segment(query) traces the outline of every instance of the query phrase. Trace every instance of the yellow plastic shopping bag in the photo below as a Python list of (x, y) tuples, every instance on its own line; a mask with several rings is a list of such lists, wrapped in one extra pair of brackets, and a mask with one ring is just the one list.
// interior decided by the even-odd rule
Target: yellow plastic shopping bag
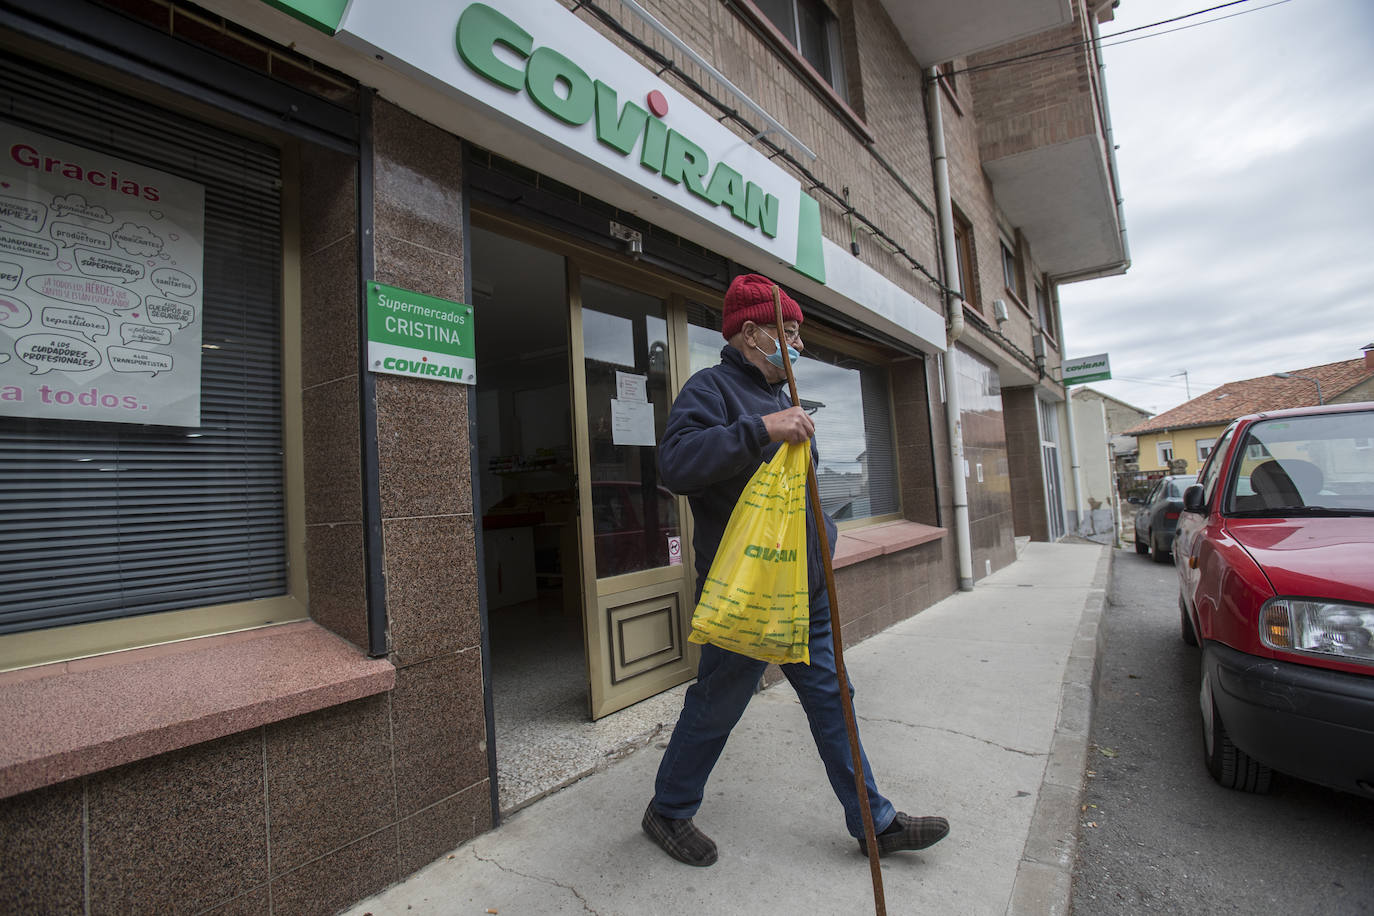
[(707, 577), (692, 620), (691, 642), (708, 643), (760, 660), (781, 663), (797, 662), (808, 663), (809, 605), (806, 547), (806, 492), (810, 453), (809, 443), (784, 443), (769, 462), (760, 466), (744, 490), (731, 515)]

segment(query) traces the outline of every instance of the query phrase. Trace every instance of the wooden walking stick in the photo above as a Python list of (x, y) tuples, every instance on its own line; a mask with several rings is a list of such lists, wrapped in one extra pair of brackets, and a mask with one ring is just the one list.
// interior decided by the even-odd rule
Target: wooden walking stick
[[(850, 746), (872, 880), (876, 916), (886, 916), (879, 852), (868, 796), (856, 724), (844, 661), (839, 612), (833, 567), (820, 499), (817, 476), (813, 462), (808, 461), (808, 493), (819, 539), (830, 607), (833, 646), (841, 703)], [(786, 343), (779, 287), (773, 284), (772, 290), (779, 349), (785, 348)], [(791, 362), (784, 351), (782, 355), (793, 405), (799, 407), (800, 401)]]

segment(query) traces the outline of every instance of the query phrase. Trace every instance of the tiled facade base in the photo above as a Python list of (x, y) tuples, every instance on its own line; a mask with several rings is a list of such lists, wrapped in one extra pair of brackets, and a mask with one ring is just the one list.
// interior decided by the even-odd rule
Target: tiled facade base
[[(480, 771), (458, 745), (414, 748), (408, 763), (392, 741), (394, 697), (383, 694), (9, 798), (0, 802), (0, 912), (13, 913), (269, 913), (278, 914), (329, 914), (378, 890), (491, 827), (489, 780), (485, 779), (448, 791)], [(436, 793), (415, 790), (404, 800), (398, 791), (401, 771), (417, 775), (432, 770), (450, 773), (439, 798), (406, 817), (401, 806)]]

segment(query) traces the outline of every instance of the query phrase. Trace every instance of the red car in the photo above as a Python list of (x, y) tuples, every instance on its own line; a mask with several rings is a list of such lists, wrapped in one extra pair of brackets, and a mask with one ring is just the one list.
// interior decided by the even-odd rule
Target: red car
[(1374, 402), (1268, 412), (1239, 418), (1225, 431), (1194, 485), (1186, 491), (1173, 552), (1179, 579), (1183, 641), (1201, 647), (1202, 669), (1200, 698), (1206, 764), (1212, 776), (1223, 786), (1251, 792), (1268, 792), (1274, 770), (1365, 797), (1374, 797)]

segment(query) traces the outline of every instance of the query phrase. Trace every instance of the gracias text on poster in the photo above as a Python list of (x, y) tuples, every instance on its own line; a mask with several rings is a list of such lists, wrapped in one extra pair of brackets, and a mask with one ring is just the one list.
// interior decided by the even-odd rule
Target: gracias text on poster
[(0, 389), (0, 415), (196, 427), (200, 425), (204, 196), (201, 184), (0, 121)]

